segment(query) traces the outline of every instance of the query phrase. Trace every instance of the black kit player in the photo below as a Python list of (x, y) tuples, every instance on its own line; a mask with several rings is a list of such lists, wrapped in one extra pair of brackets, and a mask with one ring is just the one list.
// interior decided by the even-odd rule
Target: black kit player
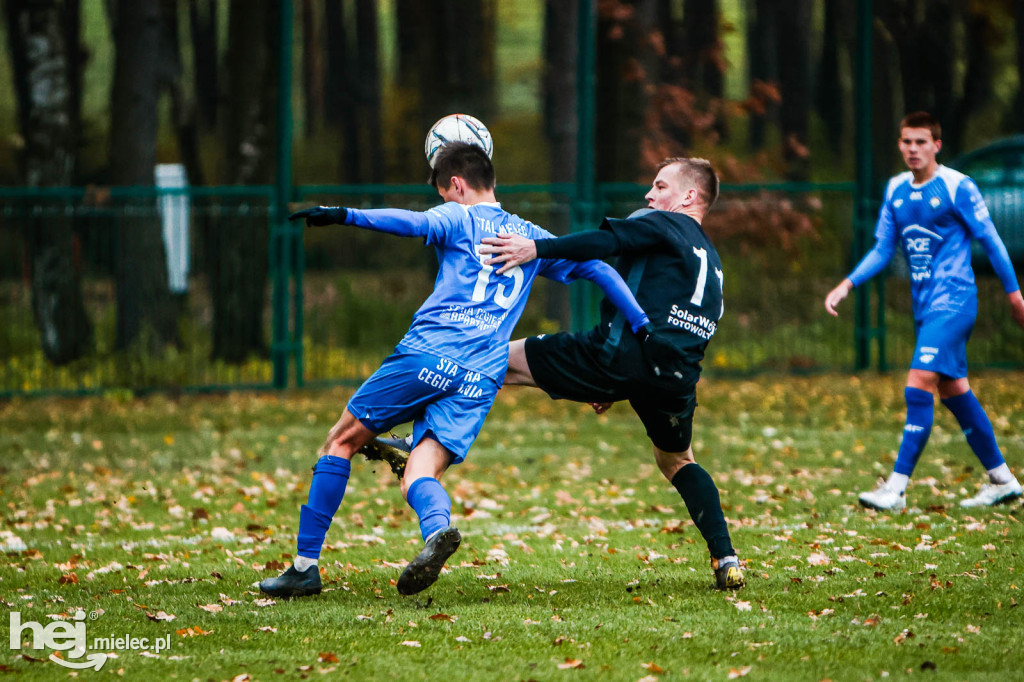
[(623, 220), (606, 218), (600, 228), (553, 239), (534, 241), (511, 233), (484, 239), (481, 253), (495, 256), (486, 263), (503, 266), (498, 273), (536, 258), (599, 259), (618, 256), (615, 266), (649, 316), (660, 340), (673, 344), (677, 352), (674, 366), (646, 361), (643, 341), (627, 331), (625, 320), (607, 300), (602, 301), (600, 324), (592, 330), (519, 339), (510, 343), (509, 369), (504, 383), (539, 387), (553, 397), (591, 403), (599, 414), (613, 403), (627, 399), (645, 426), (660, 470), (680, 493), (690, 515), (708, 545), (717, 589), (735, 589), (744, 585), (744, 576), (731, 542), (718, 491), (713, 479), (694, 459), (691, 443), (697, 384), (705, 351), (723, 312), (723, 270), (718, 254), (700, 224), (717, 197), (720, 183), (709, 161), (693, 158), (670, 158), (661, 163), (651, 189), (645, 197), (649, 208)]

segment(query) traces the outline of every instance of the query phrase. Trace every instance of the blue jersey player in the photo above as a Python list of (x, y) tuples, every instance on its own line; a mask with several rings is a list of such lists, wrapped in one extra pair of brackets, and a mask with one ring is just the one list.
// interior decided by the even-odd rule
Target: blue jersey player
[(941, 148), (941, 130), (937, 121), (925, 111), (908, 114), (900, 124), (899, 148), (909, 170), (890, 179), (876, 229), (876, 244), (850, 275), (826, 297), (825, 306), (830, 314), (852, 289), (884, 270), (898, 246), (905, 254), (910, 272), (916, 344), (905, 390), (907, 409), (906, 422), (893, 473), (874, 490), (859, 495), (861, 505), (877, 510), (900, 510), (906, 506), (905, 492), (910, 477), (930, 435), (933, 421), (933, 393), (938, 392), (941, 402), (956, 417), (972, 449), (988, 472), (989, 480), (976, 496), (961, 500), (961, 506), (974, 507), (1006, 502), (1022, 496), (1022, 487), (1008, 467), (996, 443), (991, 422), (971, 389), (967, 377), (966, 345), (977, 315), (977, 290), (971, 264), (971, 242), (979, 240), (1005, 290), (1016, 322), (1024, 328), (1024, 300), (1011, 262), (975, 183), (967, 176), (937, 163), (936, 156)]
[(539, 239), (552, 236), (545, 230), (501, 209), (494, 196), (494, 169), (485, 153), (476, 146), (454, 141), (439, 152), (430, 181), (446, 203), (423, 213), (393, 209), (369, 210), (317, 207), (291, 215), (312, 225), (347, 224), (402, 236), (421, 238), (436, 250), (439, 268), (433, 291), (416, 313), (408, 332), (378, 370), (354, 393), (338, 423), (332, 428), (314, 466), (307, 504), (300, 509), (296, 562), (279, 577), (262, 581), (259, 588), (268, 595), (285, 597), (318, 594), (322, 588), (317, 564), (325, 535), (342, 500), (350, 472), (352, 455), (376, 436), (400, 424), (413, 421), (412, 448), (401, 483), (402, 494), (418, 515), (425, 548), (403, 571), (396, 586), (401, 594), (414, 594), (432, 585), (462, 540), (459, 531), (450, 524), (451, 500), (438, 480), (450, 465), (463, 461), (479, 431), (507, 372), (509, 336), (522, 312), (534, 278), (539, 275), (565, 283), (580, 277), (596, 282), (622, 309), (634, 331), (642, 330), (649, 321), (624, 282), (611, 267), (599, 261), (541, 260), (499, 275), (478, 252), (483, 238), (507, 231)]

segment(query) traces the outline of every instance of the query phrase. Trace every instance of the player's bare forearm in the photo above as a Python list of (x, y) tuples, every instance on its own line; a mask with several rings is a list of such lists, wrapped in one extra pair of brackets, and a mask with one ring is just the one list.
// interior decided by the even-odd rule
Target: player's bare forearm
[(491, 255), (494, 256), (484, 263), (488, 265), (503, 265), (496, 273), (501, 274), (514, 267), (533, 260), (537, 257), (536, 245), (534, 241), (520, 235), (505, 233), (501, 233), (496, 237), (483, 238), (480, 250), (481, 255)]
[(850, 279), (846, 278), (826, 296), (825, 303), (826, 310), (833, 316), (838, 316), (838, 312), (835, 307), (847, 297), (854, 287), (853, 283)]
[(1016, 323), (1022, 328), (1024, 328), (1024, 299), (1020, 290), (1018, 290), (1007, 295), (1011, 308), (1011, 314)]

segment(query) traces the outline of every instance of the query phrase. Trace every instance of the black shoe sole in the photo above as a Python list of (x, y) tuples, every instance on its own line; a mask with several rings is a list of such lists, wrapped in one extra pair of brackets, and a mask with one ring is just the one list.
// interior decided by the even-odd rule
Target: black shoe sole
[(441, 531), (428, 543), (417, 557), (411, 561), (402, 573), (397, 583), (397, 589), (400, 594), (408, 596), (421, 592), (431, 586), (437, 579), (448, 558), (452, 556), (461, 544), (461, 535), (456, 528), (448, 528)]
[(387, 464), (395, 475), (401, 480), (404, 475), (405, 467), (409, 457), (409, 452), (389, 444), (383, 442), (379, 439), (373, 439), (357, 451), (362, 454), (370, 461), (381, 461)]
[(288, 598), (319, 595), (322, 591), (322, 585), (308, 586), (283, 585), (279, 586), (269, 585), (267, 583), (283, 581), (281, 577), (260, 581), (259, 588), (262, 593), (274, 598)]

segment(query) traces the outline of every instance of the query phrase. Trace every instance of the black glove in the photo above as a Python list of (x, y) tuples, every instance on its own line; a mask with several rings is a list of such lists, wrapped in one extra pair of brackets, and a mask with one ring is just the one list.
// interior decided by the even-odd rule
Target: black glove
[(649, 322), (635, 332), (641, 346), (646, 362), (656, 376), (674, 376), (681, 379), (683, 375), (678, 369), (682, 362), (680, 351), (665, 339), (663, 334), (659, 334)]
[(291, 214), (289, 220), (296, 220), (305, 219), (306, 226), (323, 226), (335, 224), (345, 224), (347, 217), (347, 209), (344, 207), (329, 207), (320, 206), (312, 208), (304, 209)]

